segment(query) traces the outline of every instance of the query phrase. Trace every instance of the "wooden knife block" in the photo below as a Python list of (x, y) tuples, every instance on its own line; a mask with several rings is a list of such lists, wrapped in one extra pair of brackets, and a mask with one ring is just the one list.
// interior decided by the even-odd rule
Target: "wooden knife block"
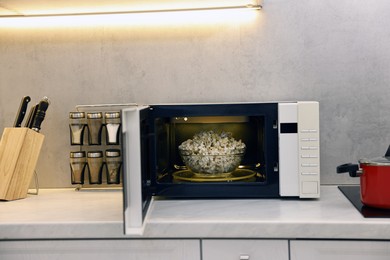
[(44, 139), (44, 135), (41, 134), (28, 128), (5, 128), (0, 143), (0, 200), (13, 200), (25, 198), (27, 197), (27, 193), (32, 179)]

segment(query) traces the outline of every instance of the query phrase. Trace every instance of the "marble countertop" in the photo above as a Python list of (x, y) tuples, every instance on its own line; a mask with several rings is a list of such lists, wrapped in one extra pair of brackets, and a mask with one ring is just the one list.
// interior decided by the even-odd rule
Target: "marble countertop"
[[(157, 199), (151, 204), (142, 238), (267, 238), (284, 239), (288, 238), (317, 239), (390, 239), (390, 218), (364, 218), (335, 186), (321, 186), (321, 199), (309, 200), (287, 199), (245, 199), (223, 200), (167, 200)], [(106, 190), (76, 191), (72, 189), (45, 189), (40, 191), (40, 195), (30, 195), (25, 199), (7, 202), (0, 201), (0, 239), (48, 239), (89, 238), (125, 238), (123, 222), (123, 203), (121, 190)]]

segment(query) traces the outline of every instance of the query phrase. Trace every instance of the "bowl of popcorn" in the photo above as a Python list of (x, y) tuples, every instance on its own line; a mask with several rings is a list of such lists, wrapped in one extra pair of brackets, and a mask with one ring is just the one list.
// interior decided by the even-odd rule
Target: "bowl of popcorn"
[(225, 131), (218, 132), (211, 130), (209, 131), (203, 131), (196, 134), (192, 138), (185, 141), (179, 145), (179, 152), (182, 159), (187, 168), (196, 174), (205, 177), (216, 177), (229, 176), (240, 164), (244, 155), (246, 147), (244, 143), (240, 140), (235, 140), (230, 132), (223, 132)]

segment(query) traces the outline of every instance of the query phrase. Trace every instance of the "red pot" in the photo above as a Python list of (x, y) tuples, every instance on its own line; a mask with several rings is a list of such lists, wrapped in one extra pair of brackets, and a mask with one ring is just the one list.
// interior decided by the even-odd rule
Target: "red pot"
[(362, 203), (367, 206), (379, 208), (383, 208), (390, 209), (390, 146), (384, 157), (382, 157), (371, 159), (363, 159), (359, 160), (359, 165), (355, 164), (344, 164), (337, 167), (337, 173), (349, 172), (351, 177), (360, 177), (360, 195)]

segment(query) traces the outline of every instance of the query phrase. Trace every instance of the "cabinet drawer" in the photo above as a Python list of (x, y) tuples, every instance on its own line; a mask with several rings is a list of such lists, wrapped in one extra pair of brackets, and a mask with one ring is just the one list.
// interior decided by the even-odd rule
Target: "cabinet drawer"
[(390, 242), (378, 241), (290, 241), (291, 256), (291, 260), (314, 260), (312, 259), (321, 260), (371, 260), (390, 260)]
[(268, 259), (277, 260), (288, 260), (289, 257), (288, 252), (288, 240), (268, 240), (242, 239), (238, 240), (218, 239), (207, 239), (202, 241), (202, 250), (203, 260), (270, 260)]
[(3, 260), (68, 260), (84, 260), (88, 259), (99, 260), (175, 260), (200, 260), (200, 245), (199, 240), (63, 240), (65, 241), (57, 240), (53, 241), (4, 241), (0, 242), (0, 259)]

